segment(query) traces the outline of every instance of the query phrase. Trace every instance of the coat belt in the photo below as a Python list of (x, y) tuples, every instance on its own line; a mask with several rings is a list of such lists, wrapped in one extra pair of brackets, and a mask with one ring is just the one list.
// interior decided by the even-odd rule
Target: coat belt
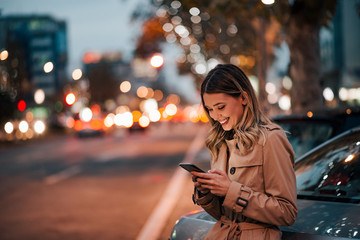
[(236, 237), (240, 237), (241, 232), (245, 230), (265, 229), (266, 228), (273, 226), (269, 224), (259, 223), (239, 222), (234, 221), (236, 220), (231, 220), (227, 218), (227, 217), (223, 215), (220, 219), (221, 223), (221, 227), (222, 226), (230, 228), (228, 230), (227, 239), (231, 239), (236, 236)]

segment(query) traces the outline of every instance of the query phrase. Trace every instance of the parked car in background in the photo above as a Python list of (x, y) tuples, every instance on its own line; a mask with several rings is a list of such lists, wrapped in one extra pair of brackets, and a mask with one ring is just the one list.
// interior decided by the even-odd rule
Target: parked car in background
[(360, 126), (360, 109), (347, 109), (342, 111), (330, 111), (318, 113), (314, 113), (310, 112), (306, 115), (290, 115), (274, 117), (272, 120), (281, 126), (287, 133), (288, 138), (295, 152), (295, 157), (296, 159), (320, 144), (333, 137), (341, 133), (354, 127)]
[[(303, 239), (311, 240), (344, 239), (360, 239), (360, 126), (342, 133), (321, 144), (296, 160), (295, 169), (297, 179), (298, 201), (298, 216), (296, 222), (291, 226), (281, 228), (284, 240)], [(170, 239), (174, 240), (183, 239), (190, 239), (194, 240), (203, 238), (215, 222), (215, 219), (203, 211), (200, 211), (188, 214), (179, 219), (173, 228)]]

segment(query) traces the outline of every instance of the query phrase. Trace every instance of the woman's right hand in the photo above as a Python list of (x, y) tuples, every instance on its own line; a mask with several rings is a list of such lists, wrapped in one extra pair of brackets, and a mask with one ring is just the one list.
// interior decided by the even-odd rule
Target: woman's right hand
[(200, 183), (197, 181), (198, 177), (193, 175), (192, 176), (192, 180), (194, 183), (194, 185), (199, 192), (205, 195), (205, 194), (209, 193), (210, 190), (207, 188), (202, 187)]

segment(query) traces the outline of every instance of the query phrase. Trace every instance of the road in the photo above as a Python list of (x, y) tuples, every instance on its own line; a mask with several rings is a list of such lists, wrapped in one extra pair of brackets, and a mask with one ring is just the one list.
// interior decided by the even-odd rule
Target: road
[[(146, 134), (139, 133), (129, 134), (121, 130), (113, 134), (95, 138), (78, 138), (72, 135), (63, 135), (39, 140), (15, 146), (0, 147), (0, 239), (5, 240), (30, 239), (78, 239), (82, 240), (101, 239), (107, 240), (118, 239), (136, 239), (160, 202), (171, 180), (178, 169), (177, 164), (185, 159), (190, 147), (202, 126), (191, 124), (177, 124), (173, 126), (161, 125), (149, 130)], [(191, 202), (192, 183), (188, 173), (183, 186), (179, 186), (180, 196), (176, 201), (176, 208), (171, 210), (171, 214), (167, 217), (159, 235), (157, 239), (167, 239), (176, 219), (185, 213), (197, 209)], [(204, 151), (200, 149), (193, 158), (200, 159), (209, 158)]]

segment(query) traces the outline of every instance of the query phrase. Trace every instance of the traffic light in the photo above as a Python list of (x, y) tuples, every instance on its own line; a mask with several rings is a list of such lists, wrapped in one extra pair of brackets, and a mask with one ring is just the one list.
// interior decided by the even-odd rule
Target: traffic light
[(18, 103), (17, 107), (20, 112), (24, 111), (26, 108), (26, 104), (24, 100), (20, 100)]

